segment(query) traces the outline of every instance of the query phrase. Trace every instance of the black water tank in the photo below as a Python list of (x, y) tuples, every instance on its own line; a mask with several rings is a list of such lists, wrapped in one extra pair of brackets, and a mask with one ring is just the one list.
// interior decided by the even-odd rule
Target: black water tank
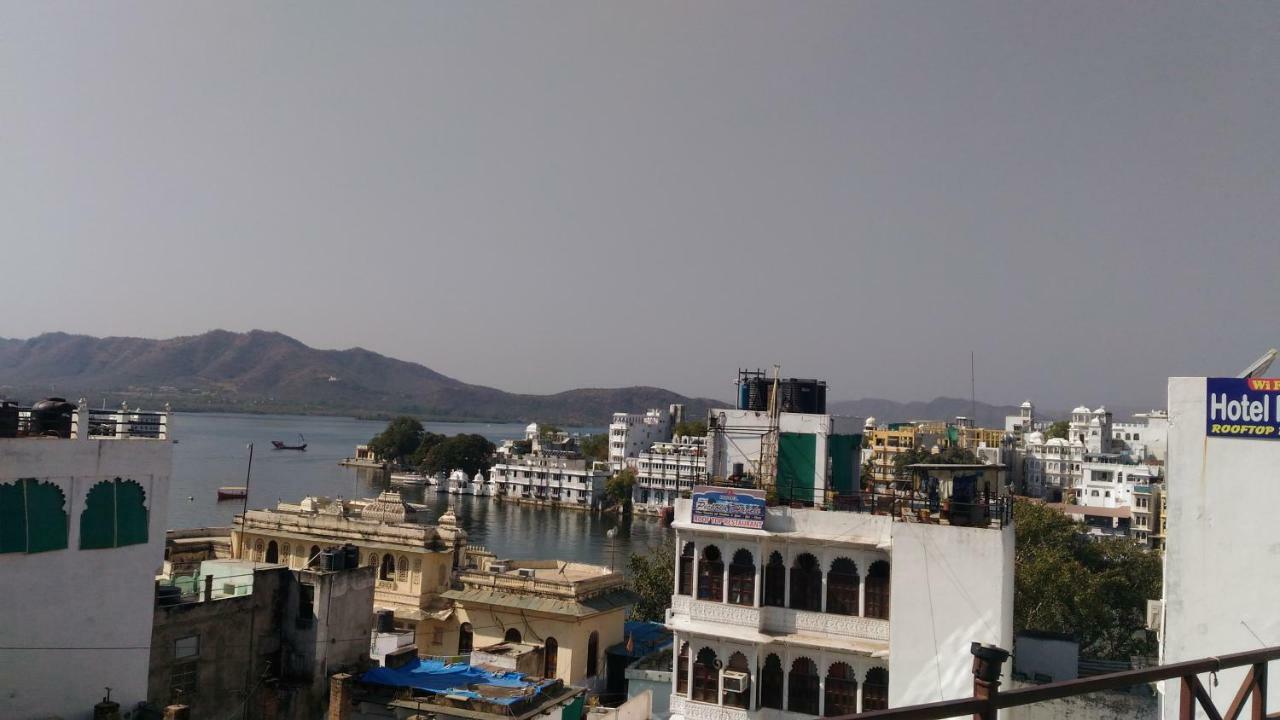
[(157, 605), (162, 606), (170, 606), (179, 604), (181, 601), (182, 591), (180, 587), (171, 585), (156, 585), (156, 595)]
[(106, 699), (94, 705), (93, 720), (120, 720), (120, 704), (114, 701)]
[(377, 632), (384, 633), (388, 633), (393, 632), (395, 628), (394, 623), (394, 612), (391, 610), (377, 610), (376, 617), (376, 626)]
[(63, 398), (47, 398), (36, 403), (31, 407), (31, 435), (53, 435), (64, 438), (69, 438), (71, 434), (72, 418), (77, 407)]
[(345, 567), (349, 569), (354, 569), (359, 567), (360, 561), (360, 554), (359, 549), (354, 545), (348, 544), (341, 547), (345, 557)]
[(335, 568), (335, 553), (331, 550), (324, 550), (319, 553), (318, 565), (320, 570), (325, 571), (333, 571)]
[(0, 438), (12, 438), (17, 436), (19, 424), (19, 409), (17, 403), (9, 401), (0, 402)]

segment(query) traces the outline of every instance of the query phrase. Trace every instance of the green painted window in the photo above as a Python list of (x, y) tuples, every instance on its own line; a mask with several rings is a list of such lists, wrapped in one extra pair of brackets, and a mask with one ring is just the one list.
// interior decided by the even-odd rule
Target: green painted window
[(65, 495), (59, 487), (49, 482), (41, 482), (35, 479), (22, 479), (12, 483), (0, 484), (0, 553), (22, 552), (34, 553), (67, 548), (68, 517), (65, 508)]
[(80, 549), (111, 548), (146, 543), (148, 539), (148, 513), (145, 503), (145, 491), (137, 481), (115, 478), (114, 480), (99, 482), (90, 489), (80, 521)]

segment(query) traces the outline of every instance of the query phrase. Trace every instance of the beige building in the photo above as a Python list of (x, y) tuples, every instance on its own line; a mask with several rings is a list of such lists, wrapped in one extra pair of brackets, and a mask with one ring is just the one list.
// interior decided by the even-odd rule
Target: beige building
[(416, 630), (416, 643), (424, 654), (434, 653), (444, 645), (445, 624), (451, 612), (451, 603), (440, 596), (450, 587), (452, 569), (460, 564), (466, 545), (466, 535), (450, 512), (440, 517), (436, 525), (428, 524), (427, 507), (404, 502), (397, 491), (387, 491), (372, 500), (337, 500), (321, 497), (307, 497), (297, 504), (281, 503), (274, 509), (251, 510), (235, 519), (231, 542), (233, 558), (284, 564), (294, 569), (309, 568), (323, 549), (352, 544), (359, 550), (361, 564), (376, 567), (374, 609), (392, 609), (398, 627)]
[[(598, 689), (605, 683), (605, 649), (624, 640), (624, 622), (627, 610), (634, 600), (623, 575), (600, 566), (559, 561), (500, 561), (490, 554), (477, 552), (469, 556), (476, 566), (458, 572), (460, 587), (442, 594), (455, 605), (448, 632), (449, 652), (463, 653), (506, 642), (543, 646), (543, 676), (558, 678), (569, 684)], [(424, 653), (443, 654), (435, 650), (419, 646)]]

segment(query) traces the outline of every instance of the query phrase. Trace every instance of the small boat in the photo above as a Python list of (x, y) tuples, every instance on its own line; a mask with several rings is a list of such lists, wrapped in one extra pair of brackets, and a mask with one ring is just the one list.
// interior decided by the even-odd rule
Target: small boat
[(305, 451), (307, 447), (307, 444), (304, 437), (300, 434), (300, 443), (296, 445), (288, 445), (282, 441), (276, 440), (270, 441), (276, 450), (290, 450)]
[(423, 486), (428, 484), (428, 479), (420, 473), (406, 472), (408, 473), (391, 473), (389, 477), (391, 484), (410, 486)]
[(217, 497), (218, 501), (232, 499), (241, 499), (247, 497), (247, 487), (243, 486), (223, 486), (218, 488), (217, 493)]

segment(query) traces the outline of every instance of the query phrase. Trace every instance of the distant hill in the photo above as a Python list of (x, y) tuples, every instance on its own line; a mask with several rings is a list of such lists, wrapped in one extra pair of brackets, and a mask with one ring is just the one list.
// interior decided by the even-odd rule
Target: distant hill
[(636, 411), (683, 402), (690, 417), (700, 417), (715, 401), (687, 397), (660, 388), (640, 387), (571, 390), (551, 395), (515, 394), (450, 378), (418, 364), (394, 359), (364, 349), (318, 350), (283, 334), (256, 330), (244, 334), (217, 330), (198, 335), (160, 340), (47, 333), (27, 340), (0, 338), (0, 396), (31, 400), (51, 394), (133, 404), (150, 407), (169, 401), (176, 410), (276, 412), (378, 416), (409, 414), (441, 420), (538, 421), (569, 425), (604, 426), (614, 411)]
[(900, 402), (876, 398), (867, 398), (827, 403), (830, 414), (859, 417), (874, 417), (878, 423), (903, 422), (917, 420), (952, 420), (958, 416), (970, 417), (977, 426), (1003, 428), (1006, 416), (1019, 414), (1019, 407), (1010, 405), (999, 406), (980, 402), (973, 404), (967, 399), (939, 397), (927, 402)]

